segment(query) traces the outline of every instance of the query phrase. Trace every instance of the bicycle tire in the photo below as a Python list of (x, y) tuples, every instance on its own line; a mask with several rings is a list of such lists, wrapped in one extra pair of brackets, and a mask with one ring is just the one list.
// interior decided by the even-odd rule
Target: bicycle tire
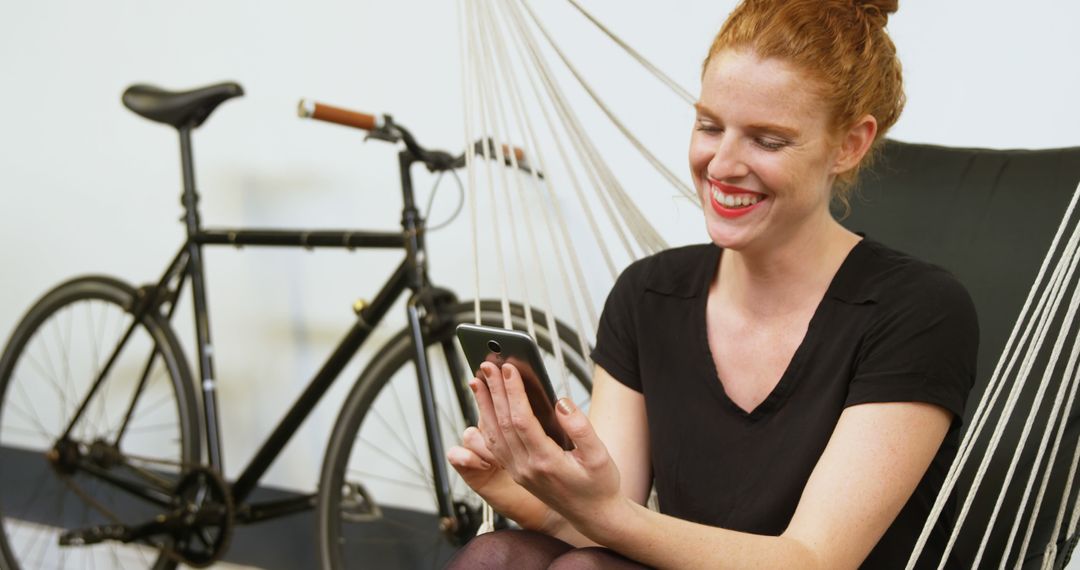
[[(422, 415), (419, 403), (412, 342), (407, 328), (393, 337), (365, 367), (342, 407), (330, 438), (320, 479), (317, 512), (322, 568), (440, 568), (456, 548), (440, 531)], [(441, 404), (440, 423), (445, 449), (457, 443), (465, 426), (463, 412), (454, 407), (457, 403), (440, 342), (453, 333), (451, 328), (439, 338), (426, 339), (437, 403)], [(566, 369), (574, 380), (573, 397), (585, 407), (592, 382), (575, 333), (560, 322), (556, 328), (566, 355)], [(471, 537), (479, 523), (480, 501), (448, 465), (456, 507), (469, 510), (473, 524), (459, 535)], [(556, 370), (544, 316), (534, 309), (537, 337), (550, 373)], [(482, 322), (488, 325), (503, 326), (499, 302), (482, 302)], [(474, 322), (474, 304), (463, 303), (453, 309), (457, 322)], [(525, 330), (523, 307), (513, 304), (514, 328)], [(409, 455), (397, 457), (391, 449), (412, 448)], [(357, 470), (358, 455), (363, 455), (364, 472)], [(395, 423), (388, 422), (383, 411), (395, 414)], [(417, 494), (416, 490), (427, 485), (427, 494)], [(474, 405), (468, 392), (468, 406)], [(557, 372), (551, 379), (559, 383)], [(379, 457), (372, 462), (369, 453)]]
[[(50, 290), (31, 307), (13, 332), (0, 359), (0, 456), (5, 467), (0, 488), (0, 561), (5, 569), (90, 568), (175, 568), (177, 563), (153, 545), (104, 542), (91, 546), (60, 546), (58, 540), (62, 531), (111, 523), (138, 524), (161, 512), (78, 468), (46, 456), (67, 426), (114, 348), (119, 346), (117, 359), (77, 423), (73, 427), (67, 451), (86, 458), (91, 450), (104, 459), (111, 438), (118, 454), (94, 464), (128, 481), (146, 481), (155, 477), (161, 490), (171, 493), (170, 483), (200, 457), (199, 412), (188, 365), (171, 327), (154, 313), (146, 312), (137, 322), (132, 313), (138, 297), (134, 288), (108, 276), (87, 276), (73, 279)], [(134, 397), (145, 369), (147, 379), (138, 398)], [(118, 437), (129, 407), (132, 416)]]

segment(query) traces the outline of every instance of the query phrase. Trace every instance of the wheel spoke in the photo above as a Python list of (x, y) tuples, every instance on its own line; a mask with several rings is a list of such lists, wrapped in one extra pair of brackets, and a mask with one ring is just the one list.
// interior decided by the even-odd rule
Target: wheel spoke
[[(25, 389), (21, 384), (17, 384), (17, 391), (24, 403), (29, 404), (33, 412), (28, 412), (22, 407), (14, 407), (15, 401), (11, 402), (13, 406), (11, 412), (18, 412), (24, 418), (28, 420), (37, 427), (47, 443), (52, 439), (53, 435), (44, 424), (43, 421), (36, 412), (36, 407), (33, 407), (32, 401), (28, 395), (26, 395)], [(11, 399), (14, 400), (14, 394)]]
[[(359, 439), (358, 442), (366, 445), (369, 450), (375, 452), (381, 457), (390, 461), (402, 469), (411, 473), (418, 479), (424, 481), (429, 481), (431, 480), (427, 471), (419, 471), (415, 469), (391, 454), (381, 446), (365, 439)], [(361, 455), (360, 460), (362, 461), (366, 459), (366, 455)]]
[(404, 486), (427, 492), (430, 488), (430, 485), (413, 481), (402, 480), (402, 479), (381, 474), (354, 468), (350, 468), (349, 473), (359, 480), (368, 481), (377, 480), (394, 485)]
[[(5, 349), (4, 368), (0, 370), (0, 446), (40, 453), (54, 445), (56, 435), (71, 426), (73, 447), (61, 452), (62, 461), (81, 461), (88, 465), (98, 460), (84, 456), (90, 444), (118, 433), (128, 405), (134, 406), (128, 444), (152, 461), (181, 466), (194, 461), (197, 442), (190, 440), (192, 423), (178, 415), (192, 409), (190, 381), (183, 357), (168, 331), (159, 331), (160, 322), (132, 320), (125, 307), (133, 306), (132, 292), (109, 279), (89, 278), (72, 281), (51, 292), (29, 311)], [(119, 569), (155, 567), (159, 556), (151, 540), (138, 544), (107, 543), (80, 547), (59, 547), (60, 528), (89, 528), (107, 521), (133, 525), (149, 519), (158, 508), (91, 475), (62, 476), (41, 459), (32, 476), (20, 477), (20, 487), (5, 490), (1, 508), (3, 540), (10, 546), (11, 560), (0, 557), (0, 567), (27, 570), (70, 567)], [(136, 476), (162, 477), (133, 465), (130, 472), (109, 470), (134, 484)], [(144, 390), (149, 397), (133, 398), (144, 370), (147, 374)], [(93, 388), (108, 361), (113, 363), (97, 388)], [(84, 407), (81, 418), (73, 423), (73, 413)]]
[[(400, 427), (410, 425), (408, 417), (405, 413), (398, 390), (396, 383), (390, 383), (390, 393), (395, 403), (399, 421), (396, 425), (391, 425), (382, 419), (382, 415), (376, 415), (384, 424), (388, 432), (397, 436)], [(421, 460), (411, 432), (407, 432), (407, 438), (409, 442), (409, 450), (411, 457), (413, 457), (420, 471), (426, 471)], [(417, 412), (421, 411), (417, 408)]]

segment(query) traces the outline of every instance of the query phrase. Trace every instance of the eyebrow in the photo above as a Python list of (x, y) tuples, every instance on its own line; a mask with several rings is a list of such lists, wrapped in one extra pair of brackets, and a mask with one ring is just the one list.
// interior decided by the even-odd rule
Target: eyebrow
[[(748, 126), (748, 130), (773, 134), (793, 139), (798, 137), (799, 131), (792, 128), (770, 123), (753, 124)], [(698, 114), (706, 116), (713, 119), (719, 119), (718, 114), (704, 106), (699, 100), (693, 104)]]

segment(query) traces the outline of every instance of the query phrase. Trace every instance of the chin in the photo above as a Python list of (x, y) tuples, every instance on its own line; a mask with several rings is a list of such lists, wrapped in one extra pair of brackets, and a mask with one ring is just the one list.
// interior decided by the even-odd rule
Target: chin
[(718, 223), (713, 220), (708, 220), (706, 226), (706, 230), (709, 237), (712, 242), (722, 248), (737, 251), (744, 249), (749, 243), (751, 237), (745, 228), (741, 228), (721, 227), (722, 221)]
[[(759, 238), (764, 220), (760, 219), (760, 213), (752, 219), (743, 218), (735, 220), (726, 219), (710, 210), (705, 211), (705, 218), (706, 232), (713, 243), (725, 249), (740, 251), (746, 248)], [(711, 208), (711, 204), (706, 203), (705, 208)]]

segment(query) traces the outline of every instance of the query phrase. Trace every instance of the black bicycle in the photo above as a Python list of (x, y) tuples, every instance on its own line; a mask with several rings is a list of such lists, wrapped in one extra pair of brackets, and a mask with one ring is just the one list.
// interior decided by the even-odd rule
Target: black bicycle
[[(6, 569), (208, 566), (224, 556), (234, 525), (251, 524), (316, 507), (322, 566), (340, 568), (434, 566), (475, 533), (479, 523), (479, 502), (444, 461), (444, 450), (476, 416), (466, 381), (470, 375), (451, 334), (458, 323), (474, 321), (474, 302), (460, 302), (454, 292), (433, 285), (427, 271), (425, 219), (415, 205), (410, 171), (418, 162), (433, 172), (449, 172), (464, 165), (464, 156), (422, 148), (407, 130), (392, 120), (315, 103), (301, 103), (301, 115), (363, 129), (369, 138), (402, 145), (398, 154), (403, 203), (400, 232), (202, 228), (192, 155), (192, 134), (222, 102), (244, 94), (239, 84), (228, 82), (178, 93), (139, 84), (126, 89), (122, 101), (135, 114), (177, 128), (181, 145), (185, 242), (157, 281), (137, 288), (108, 276), (80, 276), (51, 289), (34, 304), (13, 332), (0, 359), (0, 462), (4, 471), (0, 500), (0, 566)], [(236, 480), (225, 482), (213, 348), (204, 281), (203, 247), (217, 245), (404, 250), (404, 258), (371, 302), (357, 301), (353, 325)], [(363, 370), (342, 407), (327, 448), (317, 493), (254, 501), (260, 478), (397, 299), (407, 291), (407, 326), (381, 348)], [(534, 318), (538, 342), (545, 351), (563, 350), (566, 371), (577, 380), (578, 399), (587, 398), (591, 384), (577, 334), (561, 323), (551, 332), (539, 311)], [(187, 284), (194, 307), (197, 382), (170, 322)], [(479, 302), (481, 322), (502, 325), (500, 302)], [(525, 329), (525, 309), (515, 302), (511, 307), (516, 328)]]

